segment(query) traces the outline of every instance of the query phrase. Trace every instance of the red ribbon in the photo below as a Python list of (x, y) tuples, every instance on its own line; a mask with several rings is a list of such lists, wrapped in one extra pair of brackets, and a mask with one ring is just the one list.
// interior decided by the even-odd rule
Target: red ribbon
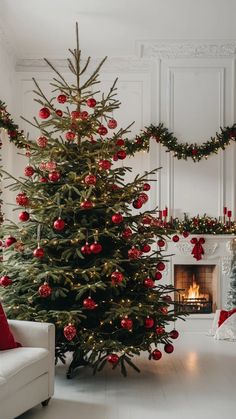
[(195, 245), (194, 246), (191, 253), (196, 260), (198, 261), (202, 259), (202, 255), (204, 254), (204, 250), (202, 246), (205, 242), (205, 240), (203, 237), (199, 239), (195, 238), (193, 238), (191, 239), (191, 243)]

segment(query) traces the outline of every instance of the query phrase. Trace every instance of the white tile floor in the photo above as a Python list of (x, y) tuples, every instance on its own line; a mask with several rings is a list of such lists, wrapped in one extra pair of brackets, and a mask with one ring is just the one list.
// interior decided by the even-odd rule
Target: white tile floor
[(123, 378), (118, 371), (111, 371), (109, 367), (104, 371), (93, 377), (89, 368), (81, 370), (80, 375), (72, 380), (67, 380), (65, 376), (65, 367), (57, 366), (56, 377), (55, 395), (48, 407), (44, 408), (37, 406), (17, 419), (170, 419), (221, 419), (225, 417), (236, 418), (236, 342), (215, 341), (213, 338), (200, 333), (185, 333), (176, 341), (175, 352), (171, 355), (165, 354), (161, 361), (148, 361), (145, 356), (137, 362), (142, 371), (140, 375), (130, 370), (128, 378)]

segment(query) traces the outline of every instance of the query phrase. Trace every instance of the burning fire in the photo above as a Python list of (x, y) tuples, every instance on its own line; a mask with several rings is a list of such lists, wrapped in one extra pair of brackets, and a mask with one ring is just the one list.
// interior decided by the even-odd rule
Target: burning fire
[(189, 288), (184, 296), (185, 299), (189, 300), (200, 299), (204, 299), (208, 301), (209, 299), (209, 294), (204, 294), (200, 293), (200, 285), (196, 282), (195, 277), (195, 275), (193, 275), (192, 285), (189, 286)]

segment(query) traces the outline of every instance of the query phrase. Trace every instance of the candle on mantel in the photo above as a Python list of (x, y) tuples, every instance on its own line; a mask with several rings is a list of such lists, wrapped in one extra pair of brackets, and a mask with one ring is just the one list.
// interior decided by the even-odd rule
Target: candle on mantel
[(230, 210), (228, 210), (227, 213), (229, 220), (229, 227), (231, 224), (232, 211)]
[(227, 213), (227, 207), (224, 207), (223, 210), (223, 222), (225, 225), (226, 218), (225, 220)]
[(159, 210), (159, 218), (162, 220), (163, 211), (161, 210)]

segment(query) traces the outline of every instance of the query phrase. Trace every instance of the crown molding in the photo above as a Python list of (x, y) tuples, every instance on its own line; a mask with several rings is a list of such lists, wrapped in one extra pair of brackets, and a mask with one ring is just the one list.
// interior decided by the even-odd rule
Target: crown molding
[[(153, 68), (153, 62), (149, 59), (140, 59), (136, 57), (110, 57), (104, 64), (102, 68), (102, 73), (135, 73), (150, 72)], [(28, 58), (24, 59), (18, 59), (15, 68), (17, 72), (51, 72), (51, 69), (43, 59), (35, 59)], [(67, 60), (63, 59), (48, 59), (57, 69), (70, 72), (69, 68), (68, 70)], [(93, 72), (97, 66), (98, 66), (102, 59), (97, 58), (95, 59), (91, 59), (88, 69), (88, 73)], [(82, 60), (82, 67), (84, 63), (85, 65), (85, 60)]]
[(141, 40), (136, 42), (136, 46), (137, 54), (140, 58), (152, 59), (154, 58), (158, 59), (169, 58), (219, 58), (223, 57), (228, 58), (236, 56), (236, 39), (232, 40), (204, 40), (200, 41), (188, 40), (180, 40), (176, 41), (170, 40)]

